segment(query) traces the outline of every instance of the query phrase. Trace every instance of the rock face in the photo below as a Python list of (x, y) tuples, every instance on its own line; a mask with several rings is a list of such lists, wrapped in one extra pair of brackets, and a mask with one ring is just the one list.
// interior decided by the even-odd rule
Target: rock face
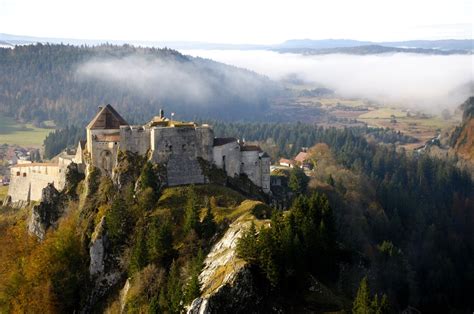
[(451, 141), (453, 148), (459, 156), (474, 163), (474, 97), (471, 97), (463, 103), (460, 108), (463, 110), (463, 119), (461, 125), (454, 130)]
[(257, 292), (257, 284), (250, 268), (245, 261), (237, 257), (236, 252), (236, 246), (238, 240), (251, 223), (249, 219), (249, 214), (240, 218), (233, 223), (231, 225), (221, 240), (216, 243), (204, 261), (205, 266), (199, 277), (202, 287), (202, 293), (201, 297), (194, 300), (188, 310), (188, 313), (217, 313), (254, 312), (262, 301), (263, 295)]
[(101, 221), (97, 224), (92, 237), (89, 249), (90, 260), (89, 273), (90, 277), (94, 284), (93, 288), (90, 292), (87, 303), (81, 312), (84, 313), (89, 313), (93, 307), (94, 304), (109, 292), (110, 288), (115, 285), (121, 280), (122, 274), (117, 268), (111, 265), (111, 261), (113, 258), (108, 251), (108, 242), (106, 221), (105, 217), (102, 217)]
[(105, 265), (106, 251), (107, 239), (105, 221), (105, 217), (102, 217), (100, 223), (96, 226), (90, 246), (89, 250), (90, 256), (90, 263), (89, 272), (91, 277), (98, 276), (104, 273)]
[(32, 212), (28, 224), (28, 231), (32, 234), (36, 235), (40, 240), (43, 240), (47, 230), (51, 227), (56, 227), (58, 220), (63, 213), (62, 203), (59, 191), (50, 182), (43, 190), (40, 204), (36, 205), (32, 208)]

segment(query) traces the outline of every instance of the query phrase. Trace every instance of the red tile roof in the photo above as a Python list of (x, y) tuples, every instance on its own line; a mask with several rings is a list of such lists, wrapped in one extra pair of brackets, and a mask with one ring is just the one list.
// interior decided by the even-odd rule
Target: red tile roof
[(17, 164), (11, 167), (11, 168), (24, 167), (42, 166), (53, 167), (58, 167), (58, 164), (52, 163), (27, 163), (23, 164)]
[(119, 142), (120, 140), (120, 134), (115, 134), (115, 133), (113, 134), (100, 134), (96, 135), (95, 140), (105, 142)]
[(294, 164), (294, 161), (289, 159), (282, 158), (279, 160), (279, 164), (284, 164), (282, 163), (286, 164), (290, 164), (290, 165)]
[(303, 163), (308, 159), (309, 159), (309, 154), (305, 152), (301, 152), (293, 159), (298, 162)]

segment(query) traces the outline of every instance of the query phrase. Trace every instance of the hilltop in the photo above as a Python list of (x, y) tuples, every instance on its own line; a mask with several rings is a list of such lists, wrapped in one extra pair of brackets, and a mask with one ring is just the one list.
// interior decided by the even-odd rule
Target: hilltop
[(196, 117), (233, 120), (237, 117), (248, 119), (263, 119), (267, 114), (267, 109), (272, 98), (284, 93), (283, 88), (267, 78), (253, 72), (205, 59), (186, 56), (174, 50), (166, 49), (133, 47), (129, 45), (117, 46), (107, 44), (93, 47), (64, 45), (38, 44), (34, 45), (17, 46), (13, 49), (0, 48), (0, 113), (27, 122), (34, 122), (37, 126), (52, 119), (59, 127), (74, 125), (84, 125), (87, 119), (95, 114), (95, 104), (107, 102), (113, 104), (132, 122), (143, 122), (148, 118), (149, 112), (156, 112), (166, 104), (164, 108), (167, 112), (175, 112), (177, 118), (191, 120)]

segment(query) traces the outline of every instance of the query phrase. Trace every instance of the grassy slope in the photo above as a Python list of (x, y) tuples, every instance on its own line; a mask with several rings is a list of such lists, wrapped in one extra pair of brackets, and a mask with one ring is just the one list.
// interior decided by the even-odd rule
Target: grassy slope
[(1, 202), (6, 196), (8, 192), (8, 186), (0, 186), (0, 204)]
[[(217, 206), (212, 209), (216, 221), (220, 222), (225, 219), (232, 221), (244, 214), (249, 212), (258, 205), (259, 206), (266, 206), (262, 202), (251, 200), (247, 200), (239, 193), (231, 189), (217, 185), (210, 184), (208, 185), (197, 185), (194, 187), (199, 200), (200, 205), (203, 209), (202, 215), (205, 214), (204, 209), (206, 206), (206, 202), (210, 201), (211, 197), (215, 198)], [(157, 204), (157, 209), (185, 208), (186, 204), (186, 197), (189, 187), (185, 186), (179, 187), (172, 187), (164, 190)]]
[(27, 147), (41, 147), (43, 143), (44, 138), (52, 131), (51, 129), (37, 128), (30, 124), (20, 124), (11, 118), (0, 115), (0, 144), (17, 145)]

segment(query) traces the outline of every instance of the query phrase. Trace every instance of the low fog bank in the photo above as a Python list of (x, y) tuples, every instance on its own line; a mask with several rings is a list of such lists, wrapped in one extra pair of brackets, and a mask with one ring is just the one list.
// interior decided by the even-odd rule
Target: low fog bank
[(159, 98), (181, 98), (185, 101), (194, 100), (198, 103), (208, 100), (211, 95), (210, 87), (202, 78), (200, 73), (189, 63), (185, 63), (169, 60), (164, 60), (157, 58), (151, 58), (135, 55), (131, 55), (123, 58), (94, 58), (80, 65), (76, 71), (80, 79), (93, 79), (134, 90), (138, 93), (155, 96)]
[(232, 118), (236, 115), (243, 115), (252, 112), (257, 116), (266, 112), (266, 108), (271, 97), (283, 89), (273, 81), (256, 73), (202, 58), (191, 58), (176, 54), (172, 57), (165, 57), (136, 53), (120, 57), (95, 57), (77, 66), (76, 75), (79, 81), (88, 84), (93, 82), (105, 87), (103, 90), (113, 90), (125, 97), (138, 97), (139, 106), (146, 111), (146, 102), (156, 107), (161, 105), (168, 111), (177, 112), (181, 118), (191, 118), (195, 116), (206, 117)]
[(346, 97), (368, 98), (384, 104), (401, 104), (406, 106), (436, 113), (445, 108), (453, 109), (474, 93), (473, 77), (474, 69), (473, 55), (460, 55), (440, 56), (402, 53), (364, 56), (333, 54), (327, 55), (309, 56), (287, 53), (283, 54), (271, 51), (187, 50), (180, 52), (193, 56), (198, 56), (241, 67), (266, 75), (275, 80), (283, 80), (289, 77), (296, 77), (312, 85), (327, 87)]

